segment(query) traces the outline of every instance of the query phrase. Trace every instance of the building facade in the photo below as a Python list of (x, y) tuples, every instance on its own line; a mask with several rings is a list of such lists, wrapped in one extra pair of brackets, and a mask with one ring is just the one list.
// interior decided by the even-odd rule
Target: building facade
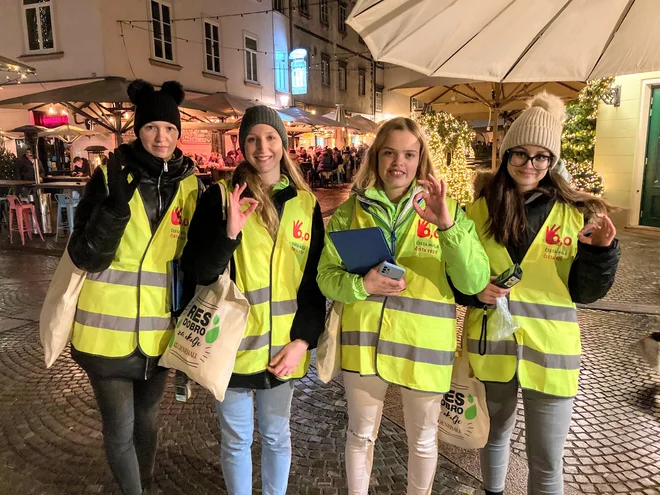
[[(293, 101), (295, 105), (318, 114), (325, 114), (335, 110), (337, 104), (341, 104), (346, 112), (363, 115), (375, 120), (382, 120), (383, 83), (383, 64), (376, 64), (368, 49), (356, 32), (344, 23), (355, 4), (355, 0), (273, 0), (274, 6), (284, 12), (289, 12), (291, 24), (292, 53), (290, 59), (292, 75)], [(300, 68), (306, 63), (307, 69), (306, 78)]]
[(605, 178), (605, 197), (614, 205), (622, 209), (616, 215), (619, 225), (637, 226), (653, 228), (660, 228), (660, 72), (618, 76), (613, 84), (620, 87), (620, 101), (618, 105), (600, 103), (598, 112), (594, 166)]
[[(130, 80), (141, 78), (158, 85), (168, 80), (179, 80), (190, 97), (223, 92), (276, 107), (290, 100), (288, 64), (279, 63), (290, 53), (290, 24), (287, 16), (272, 9), (271, 0), (115, 0), (0, 0), (0, 54), (36, 68), (37, 76), (30, 76), (19, 84), (5, 84), (0, 92), (0, 100), (64, 86), (70, 86), (118, 75)], [(30, 116), (27, 110), (0, 110), (0, 129), (4, 130), (30, 123)]]

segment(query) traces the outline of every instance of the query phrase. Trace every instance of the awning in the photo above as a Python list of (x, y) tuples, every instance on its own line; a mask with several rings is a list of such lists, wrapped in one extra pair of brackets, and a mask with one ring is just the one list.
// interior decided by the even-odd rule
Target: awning
[(324, 127), (342, 127), (341, 125), (334, 121), (323, 116), (318, 116), (296, 107), (292, 107), (279, 110), (276, 110), (283, 120), (297, 123), (306, 124), (311, 126)]
[(429, 76), (501, 82), (586, 81), (595, 78), (660, 70), (660, 0), (358, 0), (346, 22), (361, 36), (376, 60), (406, 67)]
[(260, 103), (237, 97), (225, 92), (220, 92), (209, 95), (184, 101), (181, 107), (190, 109), (211, 112), (226, 117), (232, 117), (237, 118), (244, 115), (248, 107), (259, 105)]

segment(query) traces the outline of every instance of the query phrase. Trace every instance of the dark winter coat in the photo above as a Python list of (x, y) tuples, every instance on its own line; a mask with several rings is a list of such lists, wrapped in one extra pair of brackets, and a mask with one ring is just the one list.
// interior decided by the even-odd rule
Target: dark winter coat
[[(605, 296), (613, 284), (620, 257), (619, 241), (615, 238), (609, 247), (592, 246), (578, 242), (578, 251), (570, 270), (568, 288), (573, 302), (586, 304), (591, 303)], [(521, 263), (538, 232), (542, 227), (554, 205), (554, 200), (545, 195), (541, 195), (526, 204), (527, 227), (522, 245), (517, 248), (508, 248), (507, 250), (514, 263)], [(484, 305), (474, 296), (465, 296), (454, 289), (457, 303), (468, 306), (482, 307)]]
[(15, 180), (29, 181), (35, 181), (35, 172), (33, 163), (28, 159), (27, 155), (24, 154), (20, 159), (15, 162), (14, 175)]
[[(97, 168), (87, 185), (76, 211), (74, 222), (74, 229), (68, 245), (68, 252), (73, 262), (78, 268), (90, 272), (99, 272), (108, 268), (112, 262), (130, 218), (130, 211), (117, 211), (107, 200), (106, 180), (101, 169)], [(147, 152), (138, 140), (130, 145), (121, 145), (115, 153), (119, 152), (122, 165), (139, 173), (142, 177), (137, 191), (141, 196), (153, 235), (178, 190), (179, 183), (194, 172), (194, 164), (189, 158), (184, 156), (181, 150), (176, 149), (172, 160), (168, 161), (168, 172), (164, 172), (162, 159), (157, 158)], [(72, 346), (71, 353), (73, 358), (83, 369), (102, 376), (141, 379), (152, 376), (157, 369), (157, 358), (146, 357), (138, 348), (129, 356), (122, 358), (107, 358), (80, 352)], [(199, 199), (205, 187), (199, 182)]]
[(334, 164), (332, 152), (324, 151), (321, 156), (319, 165), (318, 172), (330, 172), (336, 170), (337, 166)]
[[(182, 262), (185, 272), (195, 273), (197, 284), (206, 285), (215, 282), (229, 264), (231, 279), (235, 281), (235, 265), (233, 261), (233, 254), (243, 239), (240, 233), (235, 241), (228, 238), (226, 232), (226, 221), (222, 219), (222, 202), (219, 186), (215, 185), (207, 190), (202, 197), (191, 223), (188, 236), (188, 242), (184, 250)], [(313, 215), (309, 255), (297, 296), (297, 309), (290, 332), (290, 340), (302, 339), (309, 344), (309, 349), (315, 348), (319, 337), (324, 329), (325, 309), (325, 299), (316, 283), (317, 269), (324, 242), (324, 225), (320, 208), (317, 202)], [(232, 375), (229, 386), (234, 388), (268, 389), (284, 383), (268, 371), (252, 375)], [(285, 203), (297, 195), (297, 189), (291, 185), (273, 194), (272, 200), (281, 219)], [(263, 265), (254, 269), (267, 269), (267, 259)]]

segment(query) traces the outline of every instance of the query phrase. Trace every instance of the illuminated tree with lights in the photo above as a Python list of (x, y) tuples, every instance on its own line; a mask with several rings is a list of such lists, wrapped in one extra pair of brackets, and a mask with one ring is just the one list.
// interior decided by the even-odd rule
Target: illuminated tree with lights
[(0, 147), (0, 179), (13, 179), (14, 168), (14, 164), (16, 160), (16, 156), (5, 148)]
[(594, 170), (593, 164), (594, 160), (594, 151), (596, 139), (596, 124), (599, 98), (612, 87), (613, 77), (590, 81), (580, 92), (577, 99), (567, 103), (567, 116), (562, 137), (562, 157), (566, 164), (568, 170), (573, 177), (573, 185), (576, 189), (589, 192), (599, 196), (604, 194), (604, 180), (601, 174)]
[(468, 122), (459, 119), (444, 111), (438, 112), (431, 111), (414, 117), (425, 132), (434, 169), (438, 176), (444, 178), (448, 187), (448, 195), (463, 205), (472, 201), (473, 197), (472, 172), (467, 165), (467, 154), (472, 152), (471, 145), (474, 138), (474, 132)]

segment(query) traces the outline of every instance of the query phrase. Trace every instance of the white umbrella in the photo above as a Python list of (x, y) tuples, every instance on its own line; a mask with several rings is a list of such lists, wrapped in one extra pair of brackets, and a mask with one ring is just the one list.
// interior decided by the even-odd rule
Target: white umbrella
[(542, 91), (547, 91), (567, 101), (576, 98), (579, 92), (586, 84), (577, 82), (502, 83), (492, 82), (471, 82), (433, 77), (425, 77), (397, 86), (393, 90), (414, 98), (430, 105), (435, 110), (443, 110), (455, 116), (470, 120), (481, 119), (488, 119), (489, 124), (493, 122), (492, 168), (495, 169), (497, 165), (498, 122), (501, 115), (510, 118), (526, 107), (526, 101), (532, 96)]
[(581, 81), (602, 77), (660, 70), (660, 0), (358, 0), (347, 22), (363, 38), (374, 57), (378, 60), (406, 67), (430, 76), (502, 82)]

